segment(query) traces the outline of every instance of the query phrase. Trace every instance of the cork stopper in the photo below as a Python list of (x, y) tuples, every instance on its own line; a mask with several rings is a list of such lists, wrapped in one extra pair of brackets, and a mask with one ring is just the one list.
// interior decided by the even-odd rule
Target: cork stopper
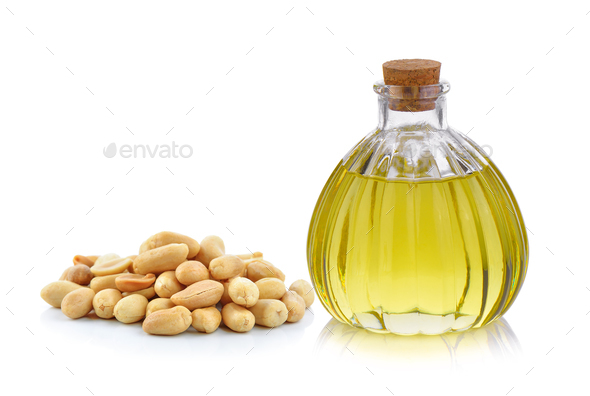
[(431, 97), (423, 98), (430, 95), (424, 93), (424, 89), (420, 89), (421, 86), (434, 85), (439, 83), (441, 63), (437, 61), (421, 59), (405, 59), (401, 60), (394, 60), (383, 63), (383, 69), (384, 81), (386, 85), (391, 85), (403, 87), (403, 99), (391, 98), (389, 108), (398, 111), (423, 111), (435, 109), (435, 99)]

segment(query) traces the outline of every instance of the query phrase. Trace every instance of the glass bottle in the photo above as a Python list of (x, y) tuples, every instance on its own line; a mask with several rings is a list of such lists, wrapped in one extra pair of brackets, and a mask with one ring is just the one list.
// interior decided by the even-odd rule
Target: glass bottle
[(521, 212), (507, 182), (483, 149), (465, 135), (449, 127), (446, 118), (446, 96), (451, 86), (446, 82), (439, 82), (440, 62), (427, 60), (388, 61), (383, 65), (385, 81), (377, 82), (372, 89), (378, 94), (379, 122), (377, 127), (350, 150), (336, 167), (320, 194), (310, 224), (307, 251), (310, 274), (320, 301), (333, 317), (341, 322), (373, 331), (401, 334), (437, 334), (480, 327), (501, 317), (513, 303), (524, 281), (528, 260), (528, 240)]

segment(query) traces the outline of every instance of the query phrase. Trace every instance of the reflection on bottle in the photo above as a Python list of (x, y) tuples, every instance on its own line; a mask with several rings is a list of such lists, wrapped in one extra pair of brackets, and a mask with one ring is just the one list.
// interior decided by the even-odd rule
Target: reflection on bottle
[(381, 360), (394, 368), (405, 369), (438, 369), (445, 368), (451, 370), (477, 369), (489, 365), (505, 365), (514, 361), (523, 354), (517, 337), (506, 320), (502, 318), (484, 327), (467, 331), (447, 333), (440, 335), (425, 335), (403, 336), (391, 334), (380, 334), (343, 324), (334, 319), (330, 320), (318, 336), (314, 350), (314, 355), (325, 358), (358, 360), (362, 359)]

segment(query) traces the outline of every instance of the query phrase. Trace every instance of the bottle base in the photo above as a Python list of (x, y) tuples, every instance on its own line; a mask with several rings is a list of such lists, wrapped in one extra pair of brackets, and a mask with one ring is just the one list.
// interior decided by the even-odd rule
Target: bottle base
[(400, 335), (416, 335), (420, 334), (429, 335), (437, 335), (452, 332), (456, 332), (465, 331), (478, 326), (473, 326), (478, 318), (475, 316), (458, 315), (454, 313), (445, 315), (438, 315), (415, 312), (399, 314), (391, 314), (375, 312), (369, 312), (367, 313), (358, 313), (353, 316), (348, 324), (358, 328), (363, 328), (369, 331), (377, 333), (390, 333)]

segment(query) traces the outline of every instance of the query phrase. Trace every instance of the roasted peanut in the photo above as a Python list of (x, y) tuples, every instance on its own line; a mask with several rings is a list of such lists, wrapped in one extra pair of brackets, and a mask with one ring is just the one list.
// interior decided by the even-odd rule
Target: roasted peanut
[(254, 282), (264, 278), (278, 278), (284, 282), (285, 276), (282, 271), (268, 261), (260, 259), (255, 261), (250, 262), (247, 267), (247, 277)]
[(186, 244), (189, 250), (187, 256), (189, 258), (194, 258), (200, 250), (200, 246), (197, 241), (187, 236), (173, 232), (164, 231), (151, 236), (144, 243), (142, 243), (139, 250), (139, 254), (143, 253), (149, 250), (171, 244), (179, 244), (183, 243)]
[(159, 275), (155, 283), (154, 288), (158, 296), (164, 298), (169, 298), (173, 295), (186, 288), (185, 286), (179, 282), (176, 278), (175, 271), (166, 271)]
[(154, 287), (153, 286), (151, 287), (131, 292), (124, 292), (122, 293), (123, 297), (125, 297), (136, 294), (141, 295), (148, 299), (148, 300), (154, 297), (156, 294)]
[(146, 310), (146, 317), (150, 315), (152, 313), (160, 310), (165, 309), (173, 308), (175, 305), (169, 298), (156, 298), (148, 303)]
[(114, 308), (114, 315), (119, 322), (126, 323), (133, 323), (141, 320), (145, 317), (146, 309), (148, 302), (147, 298), (139, 294), (134, 294), (125, 297), (117, 302)]
[(179, 282), (186, 286), (188, 286), (199, 281), (203, 280), (210, 279), (208, 269), (201, 263), (197, 261), (186, 261), (178, 266), (175, 271), (176, 277)]
[(123, 274), (115, 279), (115, 283), (118, 289), (123, 292), (131, 292), (140, 290), (148, 288), (155, 282), (156, 278), (154, 274), (148, 274), (144, 275), (138, 274)]
[(281, 325), (288, 319), (288, 311), (286, 306), (282, 301), (273, 299), (261, 299), (254, 305), (248, 309), (254, 314), (256, 324), (268, 327), (276, 327)]
[(232, 330), (236, 332), (247, 332), (251, 330), (255, 323), (255, 318), (253, 314), (247, 309), (234, 303), (229, 303), (224, 306), (221, 313), (222, 315), (223, 323)]
[(82, 264), (91, 267), (93, 266), (98, 257), (99, 256), (89, 256), (78, 255), (74, 256), (73, 261), (74, 265), (78, 265)]
[(173, 244), (175, 243), (149, 250), (137, 256), (133, 263), (134, 272), (140, 274), (145, 274), (150, 273), (159, 274), (165, 271), (175, 270), (179, 265), (185, 262), (189, 251), (186, 244)]
[(72, 319), (78, 319), (88, 314), (93, 309), (92, 302), (95, 295), (94, 290), (87, 288), (80, 288), (82, 289), (73, 290), (64, 297), (61, 304), (61, 310), (66, 316)]
[(249, 307), (255, 305), (259, 298), (259, 291), (256, 285), (252, 281), (247, 278), (238, 277), (230, 280), (228, 287), (228, 293), (232, 301), (237, 304), (242, 306)]
[(293, 323), (298, 321), (304, 317), (306, 307), (305, 302), (301, 296), (295, 292), (287, 290), (285, 294), (281, 299), (287, 308), (288, 312), (288, 316), (287, 321)]
[(185, 289), (175, 294), (171, 298), (172, 302), (185, 307), (192, 311), (194, 309), (206, 307), (214, 305), (218, 302), (223, 294), (224, 289), (222, 284), (219, 282), (211, 280), (203, 280), (189, 286)]
[(40, 294), (43, 300), (54, 307), (60, 308), (63, 298), (70, 292), (84, 287), (72, 282), (64, 280), (53, 282), (47, 285), (42, 289)]
[(82, 285), (88, 285), (94, 276), (91, 271), (89, 267), (85, 265), (74, 265), (67, 268), (62, 275), (59, 280), (66, 280)]
[(177, 306), (172, 308), (157, 311), (146, 317), (143, 323), (142, 328), (146, 333), (156, 335), (175, 335), (183, 332), (188, 329), (192, 322), (191, 312), (186, 308), (181, 306)]
[(301, 279), (292, 283), (288, 289), (295, 292), (301, 296), (305, 302), (306, 307), (310, 307), (314, 301), (314, 295), (313, 288), (310, 283), (305, 280)]
[(260, 252), (253, 252), (255, 253), (239, 254), (236, 256), (240, 257), (243, 261), (254, 259), (261, 259), (263, 258), (263, 254)]
[(96, 263), (90, 269), (95, 276), (102, 276), (122, 273), (134, 262), (130, 259), (126, 258), (116, 258), (111, 260), (98, 263)]
[(135, 273), (134, 269), (134, 265), (133, 261), (136, 259), (137, 255), (132, 255), (125, 257), (127, 258), (131, 260), (132, 260), (132, 262), (127, 269), (128, 272), (131, 273)]
[(195, 260), (200, 262), (208, 268), (211, 261), (212, 260), (225, 254), (225, 246), (223, 241), (220, 237), (216, 236), (207, 236), (201, 241), (200, 246), (200, 250), (195, 259)]
[(229, 281), (223, 281), (222, 284), (224, 288), (224, 292), (219, 302), (223, 305), (222, 306), (227, 304), (233, 302), (230, 296), (229, 295)]
[(219, 280), (223, 280), (228, 279), (234, 277), (238, 275), (242, 272), (244, 268), (244, 264), (243, 260), (238, 257), (234, 255), (224, 255), (219, 257), (212, 260), (209, 265), (209, 271), (213, 279)]
[(101, 264), (107, 261), (108, 261), (121, 257), (117, 254), (113, 253), (108, 253), (103, 255), (102, 255), (97, 258), (94, 263), (94, 265)]
[(110, 275), (94, 277), (91, 281), (89, 287), (97, 293), (102, 290), (107, 289), (117, 289), (116, 282), (116, 278), (124, 274), (113, 274), (115, 275)]
[(114, 317), (114, 308), (117, 303), (123, 298), (120, 291), (116, 289), (105, 289), (96, 293), (92, 301), (92, 305), (97, 316), (104, 319), (109, 319)]
[(277, 278), (263, 278), (255, 282), (255, 283), (259, 290), (259, 299), (274, 299), (278, 300), (286, 293), (286, 288), (283, 281)]
[(197, 331), (205, 333), (211, 333), (215, 331), (219, 326), (222, 319), (221, 314), (217, 308), (213, 307), (203, 308), (197, 309), (192, 312), (192, 325)]

